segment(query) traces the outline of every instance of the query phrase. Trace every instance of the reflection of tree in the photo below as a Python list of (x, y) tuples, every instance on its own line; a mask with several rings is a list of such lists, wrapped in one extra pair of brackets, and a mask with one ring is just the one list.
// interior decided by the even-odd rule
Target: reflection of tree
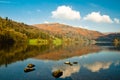
[[(23, 44), (20, 44), (18, 47), (18, 44), (2, 44), (4, 45), (0, 45), (0, 65), (4, 64), (8, 65), (6, 64), (13, 62), (17, 60), (19, 60), (19, 59), (21, 55), (20, 53), (19, 55), (20, 52), (25, 50), (27, 46)], [(21, 57), (21, 59), (22, 59), (22, 58)]]
[(29, 46), (26, 44), (15, 44), (11, 45), (13, 44), (10, 45), (6, 44), (8, 45), (3, 44), (5, 45), (0, 45), (0, 65), (6, 64), (4, 65), (8, 66), (6, 65), (16, 61), (23, 60), (30, 57), (34, 57), (34, 56), (38, 55), (38, 54), (43, 52), (49, 48), (50, 47), (46, 45), (36, 46)]
[(115, 48), (118, 50), (120, 50), (120, 43), (114, 43)]
[(53, 49), (51, 49), (53, 50), (45, 53), (47, 54), (41, 54), (36, 56), (35, 58), (40, 59), (41, 59), (56, 60), (68, 58), (75, 56), (78, 56), (90, 53), (95, 52), (101, 51), (100, 50), (100, 48), (94, 45), (79, 44), (70, 44), (68, 45), (64, 45), (57, 47)]

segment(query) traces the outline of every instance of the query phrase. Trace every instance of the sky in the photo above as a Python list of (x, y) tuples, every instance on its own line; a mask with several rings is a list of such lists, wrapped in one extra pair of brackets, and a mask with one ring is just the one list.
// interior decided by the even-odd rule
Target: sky
[(84, 29), (94, 30), (102, 32), (120, 32), (120, 0), (0, 0), (0, 16), (4, 18), (7, 17), (18, 22), (23, 22), (30, 25), (36, 24), (40, 24), (45, 23), (45, 24), (54, 23), (58, 23), (70, 25), (75, 27), (86, 28)]

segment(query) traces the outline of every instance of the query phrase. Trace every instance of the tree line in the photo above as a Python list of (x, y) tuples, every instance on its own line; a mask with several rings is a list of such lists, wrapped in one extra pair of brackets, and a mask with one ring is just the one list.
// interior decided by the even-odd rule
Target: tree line
[(52, 41), (57, 38), (58, 38), (62, 40), (64, 41), (62, 42), (66, 42), (75, 41), (83, 43), (84, 42), (90, 42), (91, 40), (86, 37), (81, 35), (82, 34), (78, 34), (71, 32), (65, 33), (65, 34), (57, 32), (57, 33), (52, 32), (50, 31), (39, 29), (36, 27), (29, 25), (28, 25), (24, 23), (20, 23), (12, 20), (7, 17), (5, 18), (0, 17), (0, 42), (4, 42), (8, 43), (8, 42), (12, 43), (17, 42), (24, 42), (30, 39), (43, 39), (48, 40), (51, 44), (51, 40)]

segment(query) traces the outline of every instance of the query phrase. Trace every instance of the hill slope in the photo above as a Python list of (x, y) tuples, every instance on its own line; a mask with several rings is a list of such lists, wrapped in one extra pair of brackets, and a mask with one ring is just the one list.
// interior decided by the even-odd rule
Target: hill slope
[(89, 39), (95, 39), (103, 35), (102, 33), (95, 31), (85, 29), (81, 28), (74, 27), (67, 25), (57, 23), (53, 23), (51, 24), (36, 24), (32, 26), (35, 26), (40, 29), (42, 29), (49, 32), (49, 33), (58, 35), (59, 36), (60, 35), (65, 36), (70, 38), (75, 37), (81, 36), (80, 35), (88, 38)]
[(109, 34), (104, 34), (104, 35), (97, 38), (96, 41), (101, 41), (108, 42), (112, 42), (116, 39), (120, 39), (120, 33), (107, 33)]
[(35, 27), (28, 25), (27, 25), (23, 23), (16, 22), (12, 20), (7, 18), (7, 16), (5, 19), (0, 17), (0, 42), (13, 42), (26, 41), (28, 39), (33, 38), (37, 38), (48, 39), (49, 37), (50, 36), (46, 33), (42, 31)]

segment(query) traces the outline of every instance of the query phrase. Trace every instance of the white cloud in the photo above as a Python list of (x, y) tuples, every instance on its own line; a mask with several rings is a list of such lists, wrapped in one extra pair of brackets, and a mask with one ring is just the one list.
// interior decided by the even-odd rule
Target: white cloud
[(82, 19), (87, 20), (99, 23), (101, 22), (106, 23), (113, 23), (113, 22), (109, 16), (107, 15), (101, 15), (100, 12), (93, 12), (89, 14)]
[(79, 20), (81, 18), (80, 13), (81, 12), (73, 10), (71, 7), (67, 6), (66, 6), (62, 5), (64, 6), (60, 6), (54, 11), (52, 11), (52, 18), (60, 19), (67, 20)]
[(118, 24), (120, 23), (120, 20), (116, 18), (114, 18), (114, 22)]

